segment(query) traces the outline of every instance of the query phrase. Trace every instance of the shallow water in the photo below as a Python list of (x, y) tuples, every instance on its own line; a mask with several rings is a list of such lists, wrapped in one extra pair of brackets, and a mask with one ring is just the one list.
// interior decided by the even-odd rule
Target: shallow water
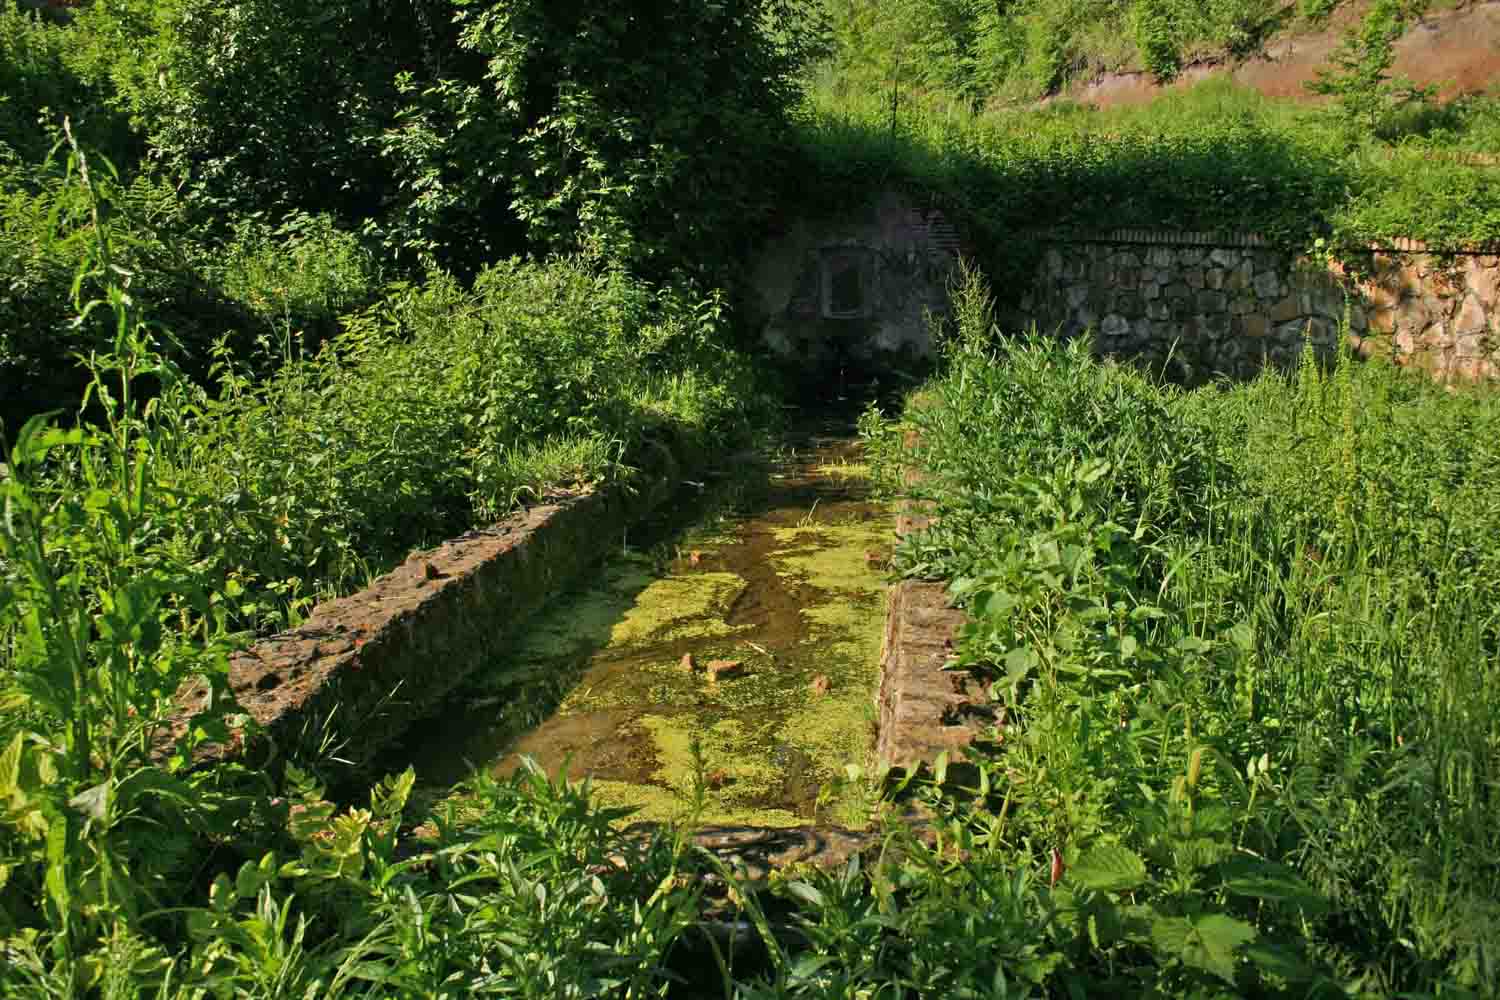
[[(847, 764), (865, 765), (870, 746), (891, 524), (888, 506), (871, 501), (857, 443), (848, 427), (830, 426), (792, 437), (777, 456), (735, 456), (716, 485), (695, 490), (598, 569), (585, 589), (563, 597), (528, 624), (526, 638), (474, 678), (443, 716), (427, 724), (403, 752), (426, 787), (452, 785), (478, 766), (505, 776), (528, 755), (549, 772), (591, 777), (600, 801), (639, 810), (634, 819), (667, 820), (694, 812), (701, 823), (793, 825), (824, 819), (855, 823), (848, 800), (829, 794)], [(739, 662), (740, 675), (714, 680), (705, 668), (713, 661)], [(682, 507), (699, 508), (698, 527), (673, 535), (663, 524), (692, 518)]]

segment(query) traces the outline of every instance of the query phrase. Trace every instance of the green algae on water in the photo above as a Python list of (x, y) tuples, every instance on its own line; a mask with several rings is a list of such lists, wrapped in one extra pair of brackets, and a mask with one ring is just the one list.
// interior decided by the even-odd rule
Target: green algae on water
[[(884, 613), (884, 554), (889, 545), (890, 510), (855, 496), (829, 453), (813, 452), (764, 485), (763, 503), (738, 519), (716, 518), (710, 547), (704, 535), (684, 537), (669, 565), (638, 556), (620, 556), (603, 568), (588, 591), (563, 599), (541, 616), (526, 639), (496, 661), (496, 672), (511, 677), (551, 677), (560, 691), (547, 718), (485, 765), (501, 774), (514, 772), (520, 751), (551, 772), (568, 759), (571, 778), (588, 777), (601, 804), (639, 810), (627, 821), (695, 819), (701, 823), (789, 826), (859, 811), (826, 801), (846, 766), (867, 764)], [(713, 659), (742, 662), (743, 675), (711, 681), (703, 668)]]

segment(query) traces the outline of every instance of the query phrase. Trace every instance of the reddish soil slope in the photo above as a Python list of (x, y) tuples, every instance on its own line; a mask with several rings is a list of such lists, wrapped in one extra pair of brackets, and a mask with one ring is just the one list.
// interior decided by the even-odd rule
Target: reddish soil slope
[[(1067, 99), (1104, 106), (1147, 102), (1169, 88), (1189, 86), (1213, 74), (1227, 72), (1238, 82), (1272, 96), (1314, 100), (1304, 87), (1340, 43), (1344, 28), (1336, 24), (1323, 33), (1273, 40), (1261, 56), (1240, 62), (1204, 62), (1188, 66), (1172, 84), (1161, 86), (1146, 72), (1109, 73), (1090, 82), (1074, 84), (1062, 95)], [(1485, 89), (1500, 78), (1500, 0), (1485, 0), (1456, 9), (1430, 14), (1397, 42), (1397, 60), (1393, 71), (1420, 84), (1439, 84), (1444, 98)]]

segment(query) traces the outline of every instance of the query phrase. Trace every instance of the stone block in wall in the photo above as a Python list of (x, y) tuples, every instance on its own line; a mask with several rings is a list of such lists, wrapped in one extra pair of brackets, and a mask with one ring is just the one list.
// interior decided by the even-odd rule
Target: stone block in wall
[(1485, 266), (1478, 263), (1485, 258), (1471, 258), (1468, 263), (1468, 273), (1466, 277), (1466, 285), (1482, 306), (1489, 308), (1500, 308), (1500, 265), (1491, 265)]
[(1130, 332), (1130, 325), (1128, 320), (1116, 312), (1105, 316), (1099, 328), (1103, 335), (1111, 337), (1127, 336)]
[(1295, 345), (1299, 348), (1304, 335), (1305, 327), (1301, 321), (1285, 322), (1275, 326), (1275, 339), (1285, 345)]
[(1302, 314), (1301, 305), (1296, 295), (1289, 294), (1281, 299), (1271, 306), (1267, 313), (1269, 320), (1274, 323), (1283, 323), (1293, 320)]
[(1266, 271), (1277, 271), (1286, 265), (1285, 255), (1272, 250), (1259, 250), (1246, 255), (1253, 263), (1254, 270), (1258, 273)]
[(1279, 275), (1274, 270), (1263, 270), (1256, 274), (1252, 283), (1257, 297), (1263, 300), (1275, 298), (1279, 295), (1281, 283)]
[(1395, 309), (1395, 321), (1398, 327), (1413, 331), (1420, 331), (1426, 328), (1434, 318), (1432, 305), (1425, 296), (1415, 296), (1402, 299)]
[(1195, 299), (1197, 310), (1201, 313), (1215, 314), (1224, 312), (1227, 306), (1227, 298), (1222, 291), (1205, 290), (1197, 293)]
[(1261, 339), (1267, 337), (1272, 329), (1269, 319), (1264, 315), (1251, 314), (1235, 317), (1235, 323), (1232, 329), (1249, 338)]
[(1306, 321), (1304, 328), (1304, 336), (1308, 337), (1315, 346), (1332, 347), (1337, 341), (1337, 329), (1335, 325), (1324, 317), (1312, 317)]
[(1459, 337), (1473, 337), (1485, 332), (1488, 326), (1488, 318), (1484, 309), (1474, 294), (1464, 295), (1461, 305), (1453, 319), (1454, 334)]
[[(1176, 356), (1197, 373), (1251, 374), (1264, 361), (1295, 364), (1305, 338), (1322, 350), (1331, 345), (1345, 316), (1363, 354), (1395, 353), (1404, 362), (1430, 371), (1469, 370), (1500, 361), (1488, 356), (1485, 345), (1500, 340), (1500, 255), (1448, 257), (1389, 252), (1370, 255), (1371, 278), (1359, 279), (1358, 272), (1298, 259), (1282, 249), (1167, 245), (1137, 248), (1122, 244), (1055, 246), (1063, 271), (1075, 266), (1079, 278), (1065, 284), (1055, 280), (1058, 260), (1042, 263), (1037, 281), (1049, 284), (1048, 311), (1036, 316), (1043, 324), (1074, 312), (1069, 326), (1076, 329), (1109, 316), (1110, 354), (1162, 358), (1175, 338), (1180, 340)], [(1345, 299), (1349, 280), (1359, 280), (1357, 295)], [(1392, 333), (1405, 332), (1398, 345)]]
[(1368, 329), (1368, 325), (1366, 313), (1363, 307), (1356, 302), (1351, 302), (1349, 310), (1349, 323), (1351, 331), (1356, 332), (1362, 332)]
[(1221, 311), (1203, 314), (1198, 317), (1198, 326), (1203, 336), (1215, 341), (1221, 340), (1230, 334), (1230, 317), (1225, 313)]

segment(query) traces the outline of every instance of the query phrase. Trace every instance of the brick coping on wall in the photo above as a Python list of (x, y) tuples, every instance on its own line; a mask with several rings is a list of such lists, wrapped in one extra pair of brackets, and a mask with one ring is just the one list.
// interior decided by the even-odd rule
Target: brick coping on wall
[[(955, 640), (968, 618), (965, 612), (951, 606), (946, 583), (907, 579), (894, 584), (888, 593), (886, 626), (882, 646), (880, 680), (876, 696), (877, 725), (876, 764), (878, 771), (912, 772), (935, 763), (943, 752), (956, 758), (994, 723), (993, 705), (967, 672), (944, 670), (953, 654)], [(932, 521), (932, 504), (906, 498), (897, 506), (896, 533), (898, 538), (927, 529)], [(922, 474), (913, 467), (902, 476), (909, 487), (921, 481)], [(905, 436), (909, 448), (917, 442), (914, 430)]]
[[(1168, 230), (1144, 228), (1121, 228), (1110, 230), (1078, 229), (1049, 229), (1032, 231), (1032, 236), (1045, 243), (1108, 244), (1126, 246), (1196, 247), (1208, 249), (1261, 249), (1294, 252), (1306, 249), (1283, 240), (1276, 240), (1257, 233), (1229, 233), (1213, 231)], [(1439, 256), (1489, 256), (1500, 252), (1500, 243), (1476, 244), (1459, 248), (1433, 248), (1425, 241), (1405, 237), (1359, 246), (1342, 246), (1335, 249), (1349, 253), (1405, 254), (1429, 254)]]

